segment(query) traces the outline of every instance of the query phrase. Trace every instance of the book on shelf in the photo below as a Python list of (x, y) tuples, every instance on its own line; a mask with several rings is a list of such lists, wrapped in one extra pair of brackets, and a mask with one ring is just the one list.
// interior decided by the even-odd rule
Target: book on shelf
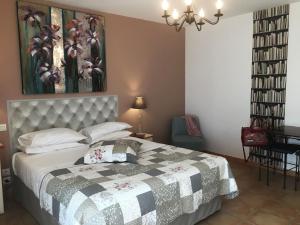
[(254, 11), (253, 18), (255, 20), (262, 20), (267, 18), (274, 17), (278, 16), (285, 15), (289, 14), (289, 5), (281, 5), (283, 6), (279, 6), (268, 9), (262, 10), (255, 12)]
[(254, 77), (256, 78), (252, 78), (252, 88), (273, 89), (271, 88), (280, 89), (284, 89), (286, 86), (286, 77), (274, 77), (262, 78)]
[(266, 49), (259, 50), (253, 49), (253, 61), (257, 62), (261, 61), (270, 60), (283, 60), (287, 59), (288, 54), (288, 50), (287, 46), (280, 48), (274, 47)]
[(287, 65), (286, 61), (280, 61), (278, 62), (273, 64), (269, 64), (265, 62), (254, 62), (252, 66), (252, 74), (286, 74), (287, 70)]
[(272, 90), (264, 91), (255, 91), (253, 90), (251, 94), (251, 102), (278, 102), (283, 103), (285, 102), (286, 92), (285, 90), (279, 91)]
[(251, 105), (251, 114), (254, 115), (269, 116), (280, 117), (284, 117), (285, 113), (285, 105), (280, 104), (276, 105), (267, 105), (258, 103), (254, 103), (252, 104)]
[(254, 35), (255, 34), (259, 34), (267, 32), (274, 32), (283, 30), (288, 29), (289, 25), (289, 16), (287, 15), (285, 16), (279, 17), (278, 19), (269, 21), (270, 20), (258, 20), (254, 21), (253, 26)]
[(269, 127), (275, 126), (274, 127), (276, 128), (284, 126), (284, 118), (280, 118), (268, 117), (260, 117), (255, 115), (251, 115), (251, 121), (252, 121), (257, 118), (263, 118), (267, 125), (268, 123)]
[(268, 34), (261, 36), (254, 36), (253, 39), (253, 45), (255, 48), (260, 47), (264, 47), (268, 46), (271, 47), (274, 45), (286, 45), (288, 42), (288, 32), (284, 31), (286, 32), (274, 33)]

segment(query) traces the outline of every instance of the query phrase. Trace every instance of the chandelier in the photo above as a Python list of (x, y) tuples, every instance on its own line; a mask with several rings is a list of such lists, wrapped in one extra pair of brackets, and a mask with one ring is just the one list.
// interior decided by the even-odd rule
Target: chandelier
[(202, 26), (208, 23), (212, 25), (216, 25), (219, 21), (222, 16), (221, 10), (223, 6), (224, 5), (222, 0), (217, 0), (216, 4), (217, 12), (214, 16), (216, 17), (216, 21), (212, 21), (206, 18), (205, 15), (203, 8), (200, 9), (198, 14), (194, 13), (194, 10), (192, 6), (192, 0), (185, 0), (185, 3), (187, 8), (185, 12), (184, 12), (182, 16), (179, 16), (177, 9), (174, 9), (172, 14), (171, 16), (168, 12), (170, 4), (169, 4), (168, 0), (163, 0), (162, 4), (162, 8), (164, 11), (164, 13), (162, 17), (165, 18), (167, 25), (175, 27), (176, 31), (180, 31), (185, 23), (192, 24), (194, 23), (199, 32), (200, 31), (202, 30)]

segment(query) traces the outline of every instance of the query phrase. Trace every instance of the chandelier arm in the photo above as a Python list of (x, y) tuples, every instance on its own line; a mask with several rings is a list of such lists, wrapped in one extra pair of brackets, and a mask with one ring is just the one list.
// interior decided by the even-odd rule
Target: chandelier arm
[[(168, 18), (171, 16), (166, 16), (165, 18), (167, 25), (172, 26), (176, 26), (176, 28), (179, 24), (178, 21), (182, 20), (185, 16), (186, 15), (182, 15), (180, 18), (171, 23)], [(184, 19), (183, 22), (185, 21)]]
[(203, 20), (212, 25), (214, 25), (218, 24), (218, 23), (220, 19), (220, 16), (219, 18), (218, 16), (216, 21), (212, 21), (206, 18), (203, 18)]
[(176, 26), (177, 22), (175, 21), (172, 23), (170, 22), (168, 18), (170, 17), (165, 17), (165, 18), (167, 25), (172, 26)]
[(198, 24), (196, 21), (196, 19), (194, 22), (198, 31), (201, 31), (202, 29), (202, 25)]
[(183, 19), (185, 20), (186, 16), (186, 14), (184, 14), (176, 21), (179, 21)]
[[(176, 28), (176, 32), (177, 30), (179, 32), (182, 28), (185, 22), (185, 18), (184, 21), (183, 19), (179, 27), (177, 24)], [(182, 18), (181, 17), (181, 19), (182, 19)]]
[[(204, 24), (203, 19), (204, 19), (202, 16), (202, 18), (197, 15), (199, 14), (193, 14), (193, 15), (195, 19), (195, 24), (199, 25), (203, 26), (202, 25), (205, 25)], [(201, 25), (201, 24), (200, 23), (202, 20), (203, 24)], [(197, 21), (198, 19), (198, 23)]]

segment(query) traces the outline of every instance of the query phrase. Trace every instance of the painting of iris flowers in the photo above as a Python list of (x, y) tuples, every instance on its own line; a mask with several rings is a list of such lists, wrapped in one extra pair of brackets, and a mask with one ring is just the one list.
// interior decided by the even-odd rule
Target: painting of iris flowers
[(101, 92), (106, 90), (106, 69), (104, 16), (90, 14), (43, 5), (21, 1), (17, 1), (19, 31), (20, 49), (21, 70), (23, 93), (28, 94), (63, 93)]

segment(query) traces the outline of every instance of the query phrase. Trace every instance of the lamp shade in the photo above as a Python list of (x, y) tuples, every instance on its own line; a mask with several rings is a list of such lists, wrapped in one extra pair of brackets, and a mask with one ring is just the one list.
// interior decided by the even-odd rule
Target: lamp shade
[(146, 109), (147, 107), (145, 100), (145, 98), (140, 96), (136, 97), (134, 102), (132, 106), (133, 109)]

